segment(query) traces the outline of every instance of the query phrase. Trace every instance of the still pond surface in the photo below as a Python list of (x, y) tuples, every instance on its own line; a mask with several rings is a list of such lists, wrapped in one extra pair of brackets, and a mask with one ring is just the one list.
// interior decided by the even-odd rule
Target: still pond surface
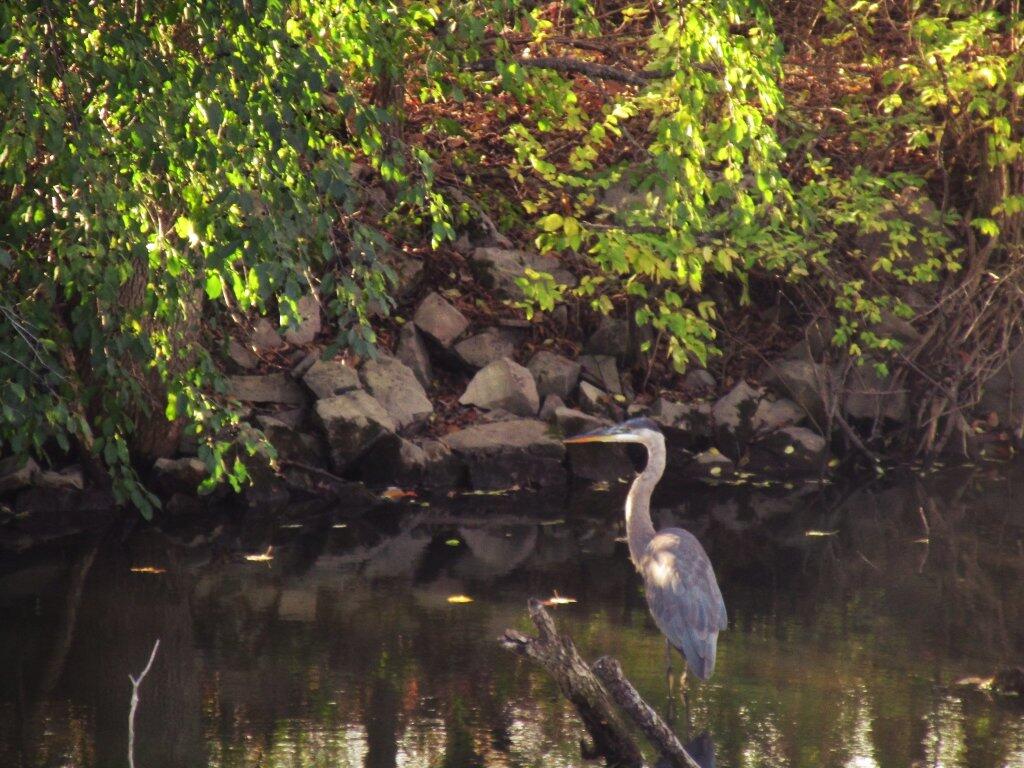
[[(157, 637), (162, 642), (153, 669), (141, 686), (134, 761), (139, 768), (231, 767), (578, 766), (581, 729), (573, 712), (541, 671), (501, 650), (495, 640), (508, 626), (529, 632), (526, 598), (560, 595), (577, 601), (553, 609), (560, 629), (572, 635), (586, 658), (612, 653), (645, 696), (661, 710), (667, 705), (664, 642), (649, 616), (621, 534), (621, 487), (551, 499), (529, 496), (465, 497), (427, 506), (395, 503), (356, 518), (336, 508), (318, 514), (227, 519), (214, 529), (185, 524), (165, 533), (122, 526), (5, 557), (0, 579), (0, 766), (102, 768), (126, 766), (129, 673), (139, 674)], [(730, 628), (720, 638), (718, 668), (710, 683), (691, 683), (689, 710), (674, 723), (687, 740), (705, 732), (703, 763), (721, 766), (1024, 766), (1024, 705), (956, 682), (1024, 662), (1024, 475), (967, 468), (877, 487), (665, 491), (655, 498), (657, 524), (686, 526), (701, 538), (716, 567), (730, 614)]]

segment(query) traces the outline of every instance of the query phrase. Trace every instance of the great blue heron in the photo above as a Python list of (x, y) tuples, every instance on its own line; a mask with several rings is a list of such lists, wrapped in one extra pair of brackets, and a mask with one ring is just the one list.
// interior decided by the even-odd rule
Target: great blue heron
[(648, 605), (655, 622), (672, 646), (682, 654), (686, 663), (701, 680), (708, 680), (715, 667), (718, 634), (727, 627), (726, 608), (710, 560), (698, 540), (688, 531), (678, 528), (654, 529), (649, 510), (652, 492), (664, 473), (666, 458), (665, 440), (657, 424), (646, 418), (636, 418), (605, 429), (597, 430), (564, 440), (568, 445), (600, 442), (641, 444), (647, 449), (648, 459), (645, 468), (633, 481), (625, 502), (626, 531), (631, 560), (643, 578)]

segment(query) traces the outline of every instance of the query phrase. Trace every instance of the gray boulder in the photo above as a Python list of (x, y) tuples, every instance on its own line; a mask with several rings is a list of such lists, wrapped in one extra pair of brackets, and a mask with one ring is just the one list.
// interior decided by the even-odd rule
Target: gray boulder
[(560, 407), (555, 410), (555, 422), (564, 437), (569, 437), (612, 425), (610, 420), (590, 415), (579, 410), (567, 407)]
[(520, 298), (524, 295), (516, 280), (523, 277), (527, 268), (551, 274), (558, 283), (575, 286), (576, 281), (573, 275), (562, 267), (560, 262), (555, 256), (524, 251), (493, 247), (483, 247), (475, 249), (470, 259), (471, 266), (485, 286), (492, 289), (500, 296), (507, 298)]
[(407, 323), (402, 326), (396, 351), (396, 357), (412, 370), (418, 381), (425, 388), (431, 385), (433, 377), (433, 371), (428, 351), (420, 333), (414, 323)]
[(622, 394), (622, 387), (615, 357), (608, 355), (583, 355), (579, 360), (584, 378), (614, 395)]
[(565, 474), (561, 464), (565, 451), (561, 441), (549, 434), (547, 424), (531, 418), (473, 426), (445, 436), (442, 440), (467, 466), (470, 485), (477, 490), (493, 490), (519, 486), (532, 486), (546, 488), (565, 483)]
[(851, 367), (845, 380), (842, 384), (842, 410), (846, 416), (858, 419), (888, 419), (894, 422), (903, 423), (909, 418), (909, 409), (908, 394), (905, 388), (896, 386), (891, 376), (883, 378), (878, 375), (872, 364), (865, 363), (858, 366)]
[(732, 390), (716, 402), (712, 407), (712, 413), (718, 446), (731, 457), (739, 457), (746, 445), (754, 434), (753, 419), (760, 402), (766, 396), (763, 389), (753, 387), (741, 380)]
[(549, 423), (555, 420), (557, 409), (565, 407), (565, 403), (558, 395), (550, 394), (544, 398), (539, 414), (541, 420)]
[(832, 340), (834, 333), (834, 325), (829, 318), (816, 318), (805, 327), (803, 338), (791, 347), (783, 356), (787, 359), (813, 361), (821, 361), (832, 346)]
[(31, 458), (20, 460), (15, 457), (9, 457), (0, 461), (0, 494), (21, 489), (30, 485), (35, 477), (39, 472), (39, 465)]
[(765, 398), (760, 401), (752, 419), (752, 425), (755, 432), (760, 433), (765, 433), (787, 427), (796, 425), (806, 417), (805, 411), (793, 401), (783, 398), (776, 400)]
[(815, 423), (822, 424), (826, 423), (825, 404), (822, 393), (832, 392), (833, 378), (826, 366), (808, 359), (779, 359), (769, 366), (765, 380), (766, 385), (780, 396), (790, 398), (800, 406)]
[(713, 392), (716, 388), (717, 384), (715, 379), (707, 370), (698, 368), (688, 371), (684, 377), (682, 386), (685, 391), (691, 394), (705, 395)]
[(983, 414), (995, 413), (1000, 426), (1017, 431), (1018, 435), (1024, 418), (1024, 345), (1020, 345), (1010, 354), (1007, 360), (985, 383), (978, 409)]
[(660, 398), (650, 408), (650, 417), (661, 425), (672, 443), (692, 449), (701, 444), (706, 444), (707, 439), (712, 438), (714, 434), (711, 406), (707, 401), (695, 401), (684, 403), (676, 403)]
[(605, 316), (601, 320), (597, 329), (588, 339), (584, 346), (584, 352), (593, 355), (604, 355), (621, 358), (629, 352), (630, 332), (627, 322), (621, 319)]
[(692, 462), (687, 466), (685, 474), (690, 477), (697, 479), (721, 479), (730, 477), (735, 474), (735, 465), (733, 461), (715, 448), (711, 448), (695, 455)]
[(178, 493), (195, 494), (199, 485), (208, 476), (208, 470), (204, 462), (197, 458), (190, 457), (176, 459), (166, 458), (157, 459), (153, 466), (155, 488), (164, 493)]
[(265, 318), (258, 320), (250, 337), (250, 346), (259, 352), (270, 352), (275, 351), (285, 346), (285, 342), (280, 335), (275, 325)]
[(304, 404), (307, 399), (306, 394), (300, 386), (285, 373), (274, 373), (262, 375), (238, 375), (228, 377), (228, 386), (229, 394), (242, 402), (275, 403), (294, 405)]
[(325, 456), (322, 443), (315, 435), (303, 432), (272, 416), (263, 414), (257, 416), (257, 422), (267, 439), (277, 452), (278, 457), (287, 461), (292, 461), (319, 467), (325, 465)]
[(561, 355), (548, 351), (543, 350), (535, 353), (527, 366), (534, 377), (539, 395), (543, 398), (549, 395), (555, 395), (564, 400), (571, 395), (577, 384), (581, 371), (581, 365)]
[(382, 261), (394, 271), (397, 282), (393, 290), (394, 298), (400, 301), (410, 295), (422, 282), (425, 270), (422, 258), (407, 253), (398, 249), (386, 249), (382, 255)]
[(331, 360), (317, 360), (306, 372), (303, 377), (303, 381), (316, 398), (320, 399), (336, 396), (362, 387), (357, 371), (343, 360), (335, 358)]
[(494, 361), (504, 357), (510, 357), (515, 353), (516, 341), (515, 334), (508, 330), (496, 328), (487, 328), (482, 332), (467, 338), (455, 345), (455, 352), (463, 362), (474, 368), (482, 368)]
[(320, 331), (322, 326), (319, 303), (313, 294), (306, 294), (297, 301), (298, 320), (289, 325), (284, 334), (284, 338), (288, 343), (299, 346), (311, 343)]
[(603, 391), (589, 382), (585, 381), (581, 381), (579, 385), (579, 393), (578, 398), (581, 408), (591, 413), (599, 413), (603, 411), (609, 396)]
[(438, 440), (428, 439), (416, 442), (394, 435), (388, 435), (377, 442), (358, 462), (357, 472), (362, 480), (373, 486), (396, 486), (406, 489), (419, 487), (428, 488), (453, 488), (461, 483), (461, 466), (447, 445)]
[(502, 409), (522, 416), (535, 416), (539, 410), (540, 402), (536, 385), (529, 370), (507, 358), (503, 358), (493, 362), (478, 372), (471, 381), (459, 402), (464, 405), (473, 405), (486, 409)]
[(829, 457), (827, 441), (821, 435), (801, 427), (786, 427), (760, 438), (751, 447), (748, 467), (756, 472), (781, 476), (796, 476), (821, 473), (825, 470)]
[(43, 471), (38, 473), (32, 483), (37, 487), (49, 490), (60, 491), (80, 491), (84, 489), (84, 476), (80, 467), (70, 467), (60, 471)]
[(435, 292), (425, 297), (416, 310), (413, 319), (417, 327), (440, 344), (445, 349), (450, 348), (454, 342), (469, 326), (469, 320), (451, 304)]
[(233, 338), (228, 341), (227, 355), (241, 370), (253, 370), (258, 366), (259, 360), (253, 352)]
[(369, 360), (362, 366), (361, 376), (366, 388), (391, 416), (399, 429), (426, 422), (433, 413), (433, 407), (420, 383), (411, 369), (395, 358), (381, 353), (376, 360)]
[(374, 443), (397, 429), (395, 422), (381, 404), (365, 391), (357, 389), (336, 396), (319, 399), (316, 404), (315, 412), (326, 436), (332, 466), (338, 471), (343, 471), (355, 460), (362, 456)]

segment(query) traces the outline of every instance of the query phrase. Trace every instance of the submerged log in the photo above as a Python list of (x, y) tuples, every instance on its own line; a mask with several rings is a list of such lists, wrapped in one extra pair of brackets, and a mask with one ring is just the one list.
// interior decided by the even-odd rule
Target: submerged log
[(529, 614), (538, 630), (538, 637), (530, 637), (509, 628), (499, 641), (504, 648), (534, 660), (555, 680), (561, 692), (575, 707), (592, 741), (591, 745), (581, 745), (584, 757), (604, 757), (609, 764), (639, 768), (644, 765), (640, 750), (616, 708), (616, 704), (632, 719), (664, 759), (675, 768), (700, 768), (657, 712), (644, 701), (635, 688), (624, 676), (619, 662), (609, 657), (602, 657), (591, 668), (580, 656), (571, 638), (558, 634), (553, 620), (539, 599), (530, 599)]

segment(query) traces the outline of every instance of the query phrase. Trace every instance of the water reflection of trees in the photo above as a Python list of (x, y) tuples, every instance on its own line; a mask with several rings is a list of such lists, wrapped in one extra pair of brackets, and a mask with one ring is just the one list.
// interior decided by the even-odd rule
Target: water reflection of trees
[[(45, 728), (22, 737), (37, 747), (17, 753), (25, 765), (44, 764), (40, 755), (64, 752), (73, 766), (120, 765), (128, 691), (126, 671), (139, 669), (155, 634), (162, 638), (161, 656), (145, 687), (140, 715), (140, 764), (190, 766), (577, 765), (576, 721), (546, 678), (504, 656), (492, 641), (505, 627), (523, 625), (525, 597), (559, 592), (582, 601), (559, 611), (559, 624), (589, 655), (614, 654), (649, 700), (663, 701), (663, 649), (620, 541), (619, 499), (613, 493), (582, 496), (544, 522), (518, 516), (515, 500), (488, 500), (482, 508), (451, 511), (392, 508), (342, 529), (274, 530), (275, 561), (258, 566), (215, 551), (183, 548), (160, 539), (135, 539), (127, 553), (117, 545), (99, 555), (79, 590), (77, 628), (50, 693), (43, 692)], [(1020, 711), (948, 686), (960, 675), (985, 673), (1021, 657), (1024, 646), (1021, 486), (1014, 477), (976, 486), (963, 478), (924, 479), (881, 488), (732, 489), (656, 499), (661, 524), (683, 524), (702, 537), (718, 569), (731, 614), (731, 630), (722, 636), (719, 675), (692, 693), (691, 724), (714, 732), (719, 765), (1013, 765), (1024, 753)], [(16, 632), (0, 627), (1, 649), (45, 667), (62, 610), (75, 588), (70, 570), (42, 611), (33, 635), (22, 615)], [(144, 577), (127, 572), (140, 559), (163, 566), (167, 573)], [(250, 529), (228, 533), (253, 551), (266, 546)], [(455, 593), (470, 594), (475, 603), (451, 606), (445, 599)], [(0, 693), (9, 710), (19, 695), (5, 684)], [(9, 725), (0, 727), (0, 742), (13, 744)]]

